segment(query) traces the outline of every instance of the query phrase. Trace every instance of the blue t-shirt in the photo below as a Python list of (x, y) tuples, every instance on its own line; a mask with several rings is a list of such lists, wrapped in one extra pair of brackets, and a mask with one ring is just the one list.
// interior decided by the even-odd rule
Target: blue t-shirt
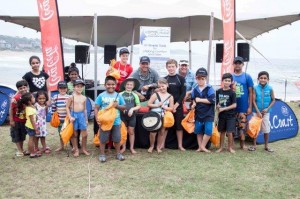
[(237, 102), (236, 112), (241, 113), (246, 113), (248, 108), (249, 102), (249, 87), (252, 87), (253, 89), (253, 81), (250, 75), (246, 73), (242, 72), (240, 75), (232, 74), (233, 78), (234, 89), (236, 94), (236, 104)]
[[(116, 92), (112, 93), (109, 93), (105, 91), (98, 95), (98, 97), (96, 99), (95, 104), (100, 106), (100, 110), (101, 110), (105, 108), (112, 102), (115, 100), (119, 101), (118, 102), (118, 105), (125, 105), (125, 102), (122, 96)], [(117, 115), (113, 125), (120, 125), (121, 123), (120, 112), (117, 108)]]

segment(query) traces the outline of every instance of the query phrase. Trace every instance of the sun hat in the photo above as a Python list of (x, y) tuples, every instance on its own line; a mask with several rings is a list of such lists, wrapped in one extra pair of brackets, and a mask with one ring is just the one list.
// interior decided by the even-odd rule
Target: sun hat
[(129, 77), (123, 81), (120, 86), (120, 91), (123, 91), (127, 89), (125, 89), (125, 85), (126, 85), (128, 81), (132, 81), (134, 82), (134, 86), (133, 90), (138, 90), (140, 86), (140, 83), (138, 79), (131, 77)]

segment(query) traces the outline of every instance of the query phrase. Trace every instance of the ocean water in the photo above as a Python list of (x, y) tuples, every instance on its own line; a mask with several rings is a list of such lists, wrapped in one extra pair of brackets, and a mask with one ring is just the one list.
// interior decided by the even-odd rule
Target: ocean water
[[(295, 85), (300, 83), (300, 59), (270, 59), (270, 63), (264, 59), (259, 57), (250, 57), (250, 62), (245, 64), (244, 68), (252, 77), (256, 85), (257, 83), (257, 74), (263, 70), (268, 71), (270, 75), (270, 84), (274, 89), (275, 93), (275, 97), (287, 101), (296, 100), (300, 100), (300, 88)], [(29, 64), (29, 57), (32, 55), (37, 55), (42, 59), (42, 53), (22, 52), (14, 52), (0, 51), (0, 84), (11, 85), (14, 89), (16, 81), (20, 80), (25, 73), (31, 70), (31, 66)], [(77, 63), (77, 66), (85, 79), (94, 79), (94, 55), (91, 54), (90, 64), (82, 65)], [(210, 84), (216, 85), (220, 85), (220, 71), (221, 63), (212, 63), (210, 67)], [(103, 54), (98, 54), (97, 65), (98, 74), (97, 79), (100, 84), (104, 83), (105, 74), (108, 67), (108, 65), (103, 63)], [(192, 56), (192, 70), (195, 71), (200, 67), (206, 67), (207, 63), (207, 56), (193, 53)], [(75, 60), (75, 53), (64, 53), (64, 61), (66, 66)], [(158, 71), (162, 77), (166, 74), (165, 64), (152, 66)], [(139, 55), (134, 52), (132, 64), (135, 71), (139, 66)], [(172, 57), (177, 60), (183, 59), (187, 59), (189, 55), (173, 54)], [(81, 72), (83, 67), (83, 73)]]

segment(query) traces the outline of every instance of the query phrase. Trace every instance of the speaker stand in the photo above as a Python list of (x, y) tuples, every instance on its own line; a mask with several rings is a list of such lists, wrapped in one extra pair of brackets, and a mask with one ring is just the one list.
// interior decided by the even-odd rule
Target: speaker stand
[(84, 81), (83, 74), (83, 62), (82, 64), (82, 68), (81, 66), (82, 72), (82, 76), (81, 77)]

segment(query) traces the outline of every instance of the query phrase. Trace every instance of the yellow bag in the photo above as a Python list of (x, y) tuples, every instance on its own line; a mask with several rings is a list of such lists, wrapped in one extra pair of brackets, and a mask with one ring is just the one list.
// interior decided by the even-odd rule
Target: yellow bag
[(254, 116), (250, 119), (247, 131), (247, 134), (252, 138), (257, 138), (258, 135), (261, 127), (262, 122), (262, 118), (256, 117), (258, 116)]
[(122, 122), (121, 125), (121, 139), (120, 143), (122, 146), (125, 142), (126, 144), (127, 138), (127, 128), (124, 122)]
[(97, 134), (94, 135), (93, 142), (96, 147), (100, 146), (99, 133), (99, 132), (98, 130)]
[(73, 134), (74, 130), (73, 123), (70, 122), (69, 117), (66, 117), (60, 133), (62, 141), (63, 141), (64, 145), (66, 145), (69, 141)]
[(109, 69), (108, 70), (106, 74), (106, 76), (113, 76), (116, 80), (120, 79), (121, 75), (120, 77), (120, 72), (112, 66), (116, 65), (114, 64), (117, 62), (113, 59), (114, 60), (111, 60)]
[(186, 116), (182, 121), (181, 124), (183, 127), (187, 132), (187, 133), (191, 133), (190, 134), (194, 132), (195, 126), (195, 109), (192, 109)]
[(107, 131), (111, 130), (115, 119), (117, 115), (117, 110), (112, 106), (113, 104), (113, 102), (111, 102), (108, 107), (99, 111), (97, 116), (100, 123), (100, 127), (102, 131)]
[(163, 127), (168, 128), (172, 127), (173, 126), (175, 122), (173, 114), (169, 111), (166, 111), (164, 115), (163, 122)]
[(218, 131), (217, 126), (214, 126), (212, 135), (210, 139), (210, 141), (215, 145), (213, 146), (218, 147), (220, 143), (220, 133)]
[(58, 111), (54, 112), (51, 118), (50, 124), (51, 126), (56, 128), (60, 125), (60, 121), (58, 116), (58, 112), (56, 112)]

